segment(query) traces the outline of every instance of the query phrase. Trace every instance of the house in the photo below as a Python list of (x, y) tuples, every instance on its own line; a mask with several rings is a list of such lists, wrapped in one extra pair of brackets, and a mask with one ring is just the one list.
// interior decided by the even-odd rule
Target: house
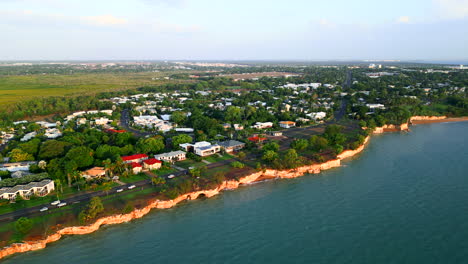
[(288, 129), (288, 128), (295, 127), (296, 125), (296, 123), (292, 121), (280, 121), (279, 123), (280, 127)]
[(208, 146), (196, 147), (194, 148), (194, 152), (195, 154), (203, 157), (212, 155), (213, 154), (220, 152), (221, 148), (221, 146), (217, 145), (218, 144), (212, 145), (211, 144)]
[(49, 139), (54, 139), (59, 137), (63, 135), (62, 134), (61, 131), (56, 128), (48, 128), (50, 129), (46, 129), (46, 131), (44, 135), (46, 137)]
[(110, 128), (112, 129), (106, 129), (105, 131), (109, 133), (124, 133), (128, 131), (124, 130), (118, 130), (114, 129)]
[(11, 187), (4, 187), (0, 189), (0, 199), (6, 199), (11, 201), (16, 199), (18, 195), (25, 199), (29, 199), (33, 195), (39, 196), (41, 197), (47, 195), (55, 189), (55, 186), (53, 181), (49, 179), (46, 179), (39, 182), (32, 182), (25, 185), (18, 185)]
[(131, 162), (130, 165), (132, 169), (133, 174), (137, 174), (141, 172), (142, 170), (142, 165), (139, 163), (135, 162)]
[(24, 137), (20, 139), (21, 142), (25, 142), (30, 140), (36, 136), (38, 134), (35, 132), (31, 132), (25, 135), (24, 136)]
[(0, 171), (7, 171), (11, 172), (22, 171), (29, 171), (29, 169), (30, 165), (37, 164), (37, 162), (31, 161), (29, 161), (24, 162), (8, 163), (0, 164)]
[(234, 129), (237, 131), (243, 130), (244, 128), (245, 127), (239, 124), (234, 124)]
[(385, 106), (382, 104), (367, 104), (365, 105), (371, 109), (385, 109)]
[(284, 134), (280, 131), (270, 131), (269, 133), (270, 135), (276, 137), (281, 136)]
[(43, 128), (53, 128), (57, 126), (57, 123), (51, 123), (43, 121), (39, 121), (35, 123), (38, 124)]
[(92, 168), (81, 173), (83, 174), (81, 174), (85, 179), (89, 179), (98, 178), (102, 177), (106, 175), (106, 170), (102, 167), (96, 167)]
[(180, 151), (171, 151), (173, 152), (164, 153), (156, 155), (153, 157), (156, 159), (164, 161), (171, 162), (181, 161), (186, 159), (186, 152)]
[(245, 147), (245, 143), (239, 141), (233, 140), (226, 140), (228, 141), (218, 142), (218, 145), (222, 147), (227, 153), (229, 153), (241, 150), (242, 149)]
[(98, 125), (104, 125), (113, 121), (105, 117), (100, 117), (102, 118), (96, 118), (95, 120), (95, 124)]
[(252, 126), (252, 128), (261, 129), (270, 128), (274, 125), (273, 124), (272, 122), (256, 122), (255, 125)]
[(12, 173), (11, 174), (11, 178), (21, 178), (28, 175), (29, 175), (33, 174), (27, 171), (22, 171), (20, 170)]
[(134, 154), (136, 155), (124, 156), (123, 155), (122, 159), (125, 164), (135, 163), (139, 163), (149, 158), (148, 157), (146, 154)]
[(248, 140), (255, 143), (260, 143), (266, 140), (267, 140), (267, 138), (259, 136), (251, 136), (253, 137), (249, 137)]
[(315, 120), (315, 121), (324, 119), (326, 117), (326, 113), (324, 112), (313, 112), (306, 115), (313, 119)]
[(162, 164), (162, 161), (159, 160), (154, 158), (150, 158), (148, 159), (143, 161), (143, 165), (144, 169), (153, 170), (161, 168)]
[(202, 142), (197, 142), (193, 144), (189, 143), (180, 144), (179, 146), (183, 149), (188, 152), (191, 151), (193, 152), (195, 148), (205, 147), (206, 146), (210, 146), (211, 144), (211, 143), (204, 141), (200, 141)]

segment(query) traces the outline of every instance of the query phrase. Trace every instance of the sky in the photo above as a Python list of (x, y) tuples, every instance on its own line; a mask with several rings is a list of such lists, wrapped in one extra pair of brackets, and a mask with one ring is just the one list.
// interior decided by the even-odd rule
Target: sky
[(0, 60), (304, 60), (468, 60), (468, 0), (247, 0), (0, 0)]

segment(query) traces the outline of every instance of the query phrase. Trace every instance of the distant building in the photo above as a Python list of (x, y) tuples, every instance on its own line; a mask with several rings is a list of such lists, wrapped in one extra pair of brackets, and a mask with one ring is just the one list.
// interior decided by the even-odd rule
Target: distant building
[(252, 127), (252, 128), (261, 129), (269, 128), (273, 127), (273, 123), (271, 122), (256, 122)]
[(136, 162), (132, 162), (131, 164), (130, 162), (130, 165), (132, 169), (133, 174), (137, 174), (141, 172), (142, 170), (142, 166), (141, 164)]
[(203, 157), (212, 155), (213, 154), (220, 152), (221, 148), (222, 147), (216, 144), (215, 145), (211, 145), (207, 146), (199, 147), (194, 148), (194, 152), (195, 154)]
[(279, 137), (277, 136), (281, 136), (284, 134), (280, 131), (271, 131), (268, 133), (272, 136)]

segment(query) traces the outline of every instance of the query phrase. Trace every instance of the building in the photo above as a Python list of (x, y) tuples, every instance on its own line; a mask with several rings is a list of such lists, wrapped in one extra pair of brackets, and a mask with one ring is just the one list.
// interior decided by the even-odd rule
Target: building
[(141, 172), (142, 170), (142, 166), (141, 164), (136, 162), (132, 162), (131, 164), (130, 162), (130, 165), (132, 169), (133, 174), (137, 174)]
[(80, 175), (86, 179), (91, 179), (98, 178), (102, 177), (106, 175), (106, 170), (102, 167), (96, 167), (92, 168), (81, 173), (83, 174)]
[(292, 121), (280, 121), (279, 123), (280, 127), (288, 129), (288, 128), (295, 127), (296, 125), (296, 123)]
[(367, 104), (365, 105), (371, 109), (385, 109), (385, 106), (382, 104)]
[(271, 122), (257, 122), (251, 127), (253, 128), (260, 129), (264, 129), (273, 127), (273, 123)]
[(38, 134), (35, 132), (31, 132), (29, 133), (24, 135), (23, 138), (20, 139), (21, 142), (25, 142), (30, 140), (36, 136)]
[(265, 141), (266, 140), (268, 139), (266, 137), (256, 136), (251, 136), (253, 137), (249, 137), (248, 140), (255, 143), (261, 143)]
[(62, 136), (62, 134), (60, 130), (56, 128), (48, 128), (50, 129), (46, 129), (46, 131), (44, 135), (46, 137), (49, 139), (54, 139)]
[(189, 143), (180, 144), (179, 146), (184, 150), (188, 152), (190, 152), (188, 151), (194, 152), (194, 149), (197, 148), (209, 146), (211, 145), (211, 143), (204, 141), (200, 141), (202, 142), (197, 142), (193, 144)]
[(315, 120), (315, 121), (324, 119), (326, 116), (326, 112), (314, 112), (307, 114), (307, 116)]
[(244, 128), (245, 127), (239, 124), (234, 124), (234, 129), (237, 131), (243, 130)]
[(197, 147), (194, 148), (194, 152), (195, 154), (203, 157), (212, 155), (213, 154), (220, 152), (221, 148), (221, 146), (217, 145), (218, 144), (212, 145), (210, 144), (209, 146)]
[(33, 195), (41, 197), (46, 195), (53, 191), (55, 188), (54, 182), (50, 179), (46, 179), (39, 182), (32, 182), (25, 185), (18, 185), (11, 187), (4, 187), (0, 189), (0, 198), (9, 200), (11, 201), (17, 199), (18, 195), (25, 199), (29, 199)]
[(154, 158), (150, 158), (148, 159), (143, 161), (143, 165), (144, 169), (151, 170), (153, 170), (161, 168), (162, 165), (162, 161), (159, 160)]
[(218, 145), (222, 148), (228, 153), (239, 151), (245, 147), (245, 143), (239, 141), (233, 140), (226, 140), (228, 141), (218, 142)]
[(98, 125), (107, 125), (105, 124), (109, 123), (113, 121), (105, 117), (100, 117), (102, 118), (96, 118), (95, 120), (95, 124)]
[(30, 165), (37, 164), (37, 162), (33, 161), (26, 161), (24, 162), (8, 163), (0, 164), (0, 170), (5, 171), (13, 172), (20, 171), (29, 171), (29, 169)]
[(139, 163), (149, 158), (148, 157), (146, 154), (134, 154), (136, 155), (124, 156), (123, 155), (122, 159), (125, 164), (135, 163)]
[(153, 157), (156, 159), (169, 162), (174, 162), (181, 161), (186, 159), (186, 152), (180, 151), (171, 151), (173, 152), (164, 153), (156, 155)]
[(270, 135), (276, 137), (281, 136), (284, 134), (280, 131), (270, 131), (269, 133)]

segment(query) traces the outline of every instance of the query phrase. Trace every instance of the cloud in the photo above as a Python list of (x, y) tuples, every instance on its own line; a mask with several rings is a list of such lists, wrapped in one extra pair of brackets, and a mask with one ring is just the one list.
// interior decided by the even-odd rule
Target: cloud
[(461, 19), (467, 17), (468, 17), (468, 0), (433, 0), (437, 10), (440, 15), (441, 16), (446, 19)]
[(141, 0), (142, 2), (153, 5), (162, 5), (170, 7), (184, 7), (188, 4), (189, 0)]
[(102, 15), (100, 16), (96, 16), (82, 17), (81, 20), (92, 25), (99, 26), (108, 26), (123, 25), (128, 24), (128, 20), (123, 18), (119, 18), (112, 15)]
[(410, 17), (406, 16), (402, 16), (397, 19), (397, 23), (410, 23)]

